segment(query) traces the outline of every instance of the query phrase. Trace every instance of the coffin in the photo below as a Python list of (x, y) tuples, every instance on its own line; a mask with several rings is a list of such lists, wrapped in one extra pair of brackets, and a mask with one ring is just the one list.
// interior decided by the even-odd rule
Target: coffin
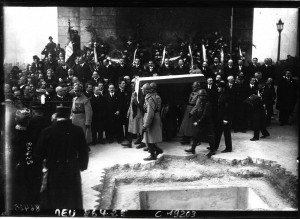
[(192, 86), (193, 82), (198, 81), (205, 84), (206, 80), (203, 74), (190, 74), (188, 75), (178, 75), (162, 76), (144, 77), (140, 77), (136, 78), (135, 85), (135, 90), (140, 98), (141, 94), (141, 88), (145, 83), (149, 83), (154, 82), (157, 84), (157, 93), (161, 96), (163, 104), (184, 104), (188, 102), (189, 95), (192, 90)]

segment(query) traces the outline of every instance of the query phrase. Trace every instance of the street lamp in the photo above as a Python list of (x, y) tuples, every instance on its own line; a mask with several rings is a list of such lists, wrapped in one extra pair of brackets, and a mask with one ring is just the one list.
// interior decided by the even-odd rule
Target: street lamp
[(277, 25), (277, 29), (279, 33), (278, 44), (278, 52), (277, 61), (279, 61), (280, 57), (280, 50), (281, 36), (281, 31), (282, 33), (284, 23), (281, 21), (281, 18), (276, 25)]

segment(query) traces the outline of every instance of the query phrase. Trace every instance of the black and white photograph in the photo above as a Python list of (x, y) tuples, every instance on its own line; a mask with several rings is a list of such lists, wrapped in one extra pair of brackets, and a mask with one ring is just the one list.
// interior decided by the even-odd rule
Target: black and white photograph
[(217, 4), (147, 5), (141, 4), (104, 6), (30, 5), (2, 5), (3, 35), (3, 74), (0, 81), (1, 97), (0, 212), (1, 216), (45, 216), (143, 218), (204, 218), (263, 217), (298, 218), (299, 114), (299, 5), (237, 5)]

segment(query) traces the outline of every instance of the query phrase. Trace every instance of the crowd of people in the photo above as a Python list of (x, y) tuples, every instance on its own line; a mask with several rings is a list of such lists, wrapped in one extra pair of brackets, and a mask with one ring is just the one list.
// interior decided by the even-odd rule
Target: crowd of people
[[(212, 64), (204, 60), (200, 67), (196, 62), (191, 66), (179, 57), (178, 60), (172, 62), (166, 57), (161, 65), (157, 65), (151, 60), (142, 65), (137, 56), (132, 64), (126, 63), (125, 58), (121, 58), (117, 64), (106, 58), (101, 62), (90, 62), (85, 54), (76, 54), (74, 66), (69, 66), (64, 59), (65, 55), (63, 49), (56, 45), (49, 36), (50, 42), (43, 51), (45, 57), (41, 60), (37, 55), (33, 55), (33, 63), (23, 70), (14, 66), (6, 76), (4, 87), (6, 109), (10, 118), (8, 128), (11, 134), (12, 156), (12, 168), (14, 168), (15, 184), (14, 197), (21, 197), (12, 201), (12, 203), (38, 203), (42, 201), (54, 208), (63, 206), (70, 201), (70, 207), (82, 208), (82, 200), (77, 200), (78, 186), (80, 182), (80, 171), (87, 169), (89, 146), (117, 142), (127, 148), (132, 148), (135, 143), (137, 149), (143, 148), (151, 154), (143, 160), (154, 160), (164, 151), (158, 146), (159, 142), (172, 140), (177, 136), (181, 136), (181, 143), (191, 145), (190, 149), (184, 150), (188, 153), (195, 153), (195, 147), (205, 141), (209, 143), (207, 158), (213, 156), (219, 148), (221, 138), (224, 133), (226, 147), (223, 153), (234, 151), (232, 144), (231, 131), (244, 133), (252, 129), (254, 134), (250, 141), (256, 141), (262, 138), (270, 136), (267, 130), (274, 115), (274, 105), (279, 111), (280, 125), (288, 125), (297, 101), (298, 83), (292, 76), (292, 71), (287, 68), (279, 78), (270, 58), (266, 58), (261, 66), (256, 57), (247, 67), (244, 60), (230, 60), (225, 64), (220, 63), (219, 58), (215, 57)], [(134, 80), (138, 77), (148, 77), (187, 74), (202, 74), (206, 82), (195, 81), (190, 87), (190, 95), (186, 97), (186, 102), (181, 104), (172, 104), (162, 98), (159, 92), (161, 86), (154, 82), (144, 84), (137, 93)], [(55, 186), (47, 190), (46, 199), (40, 200), (40, 190), (42, 179), (43, 160), (46, 160), (44, 166), (49, 169), (50, 185)], [(53, 188), (68, 185), (58, 180), (68, 172), (68, 180), (76, 183), (67, 190), (59, 189), (55, 192)], [(22, 179), (26, 173), (31, 180), (24, 183)], [(68, 170), (77, 170), (71, 173), (61, 167), (68, 163)], [(277, 84), (277, 91), (274, 86), (274, 80)], [(60, 168), (61, 172), (56, 171)]]

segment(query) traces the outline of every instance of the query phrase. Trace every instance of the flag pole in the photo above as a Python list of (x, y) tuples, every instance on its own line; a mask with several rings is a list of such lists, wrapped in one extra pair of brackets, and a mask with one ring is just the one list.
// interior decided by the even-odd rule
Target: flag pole
[(232, 7), (231, 12), (231, 20), (230, 35), (230, 58), (232, 58), (232, 48), (233, 34), (233, 12), (234, 12)]

